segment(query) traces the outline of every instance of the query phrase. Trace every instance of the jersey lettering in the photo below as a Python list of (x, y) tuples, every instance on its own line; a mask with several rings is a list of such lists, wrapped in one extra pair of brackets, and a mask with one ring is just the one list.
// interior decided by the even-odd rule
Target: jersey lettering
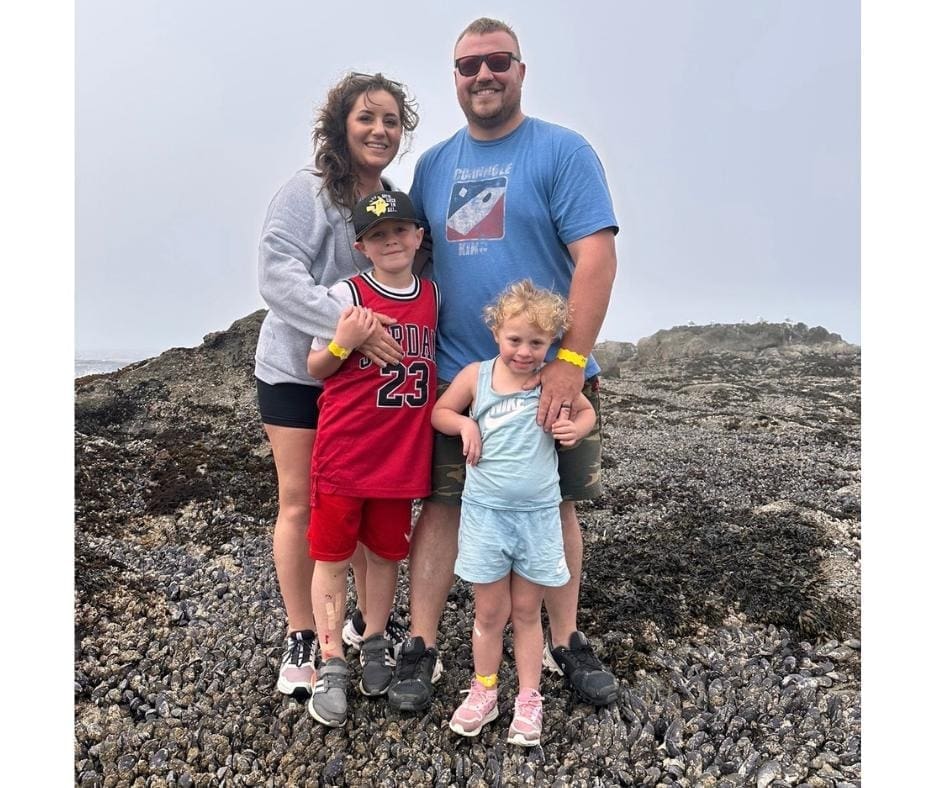
[(421, 407), (428, 402), (430, 373), (427, 363), (420, 361), (413, 361), (408, 368), (401, 364), (387, 366), (379, 372), (382, 378), (388, 378), (378, 389), (376, 402), (379, 408)]

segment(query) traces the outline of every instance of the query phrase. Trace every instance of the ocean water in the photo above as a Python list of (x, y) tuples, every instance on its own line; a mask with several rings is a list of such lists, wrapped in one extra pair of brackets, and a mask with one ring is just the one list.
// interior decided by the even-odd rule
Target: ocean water
[(75, 378), (96, 374), (109, 373), (117, 370), (134, 362), (159, 355), (159, 351), (139, 349), (141, 350), (102, 350), (76, 351), (74, 360)]
[(132, 362), (124, 360), (94, 359), (75, 359), (75, 379), (88, 375), (105, 373), (115, 371)]

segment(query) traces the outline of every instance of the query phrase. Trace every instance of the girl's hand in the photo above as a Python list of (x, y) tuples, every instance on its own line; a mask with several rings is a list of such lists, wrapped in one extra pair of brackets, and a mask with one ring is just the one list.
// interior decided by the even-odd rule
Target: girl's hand
[(476, 465), (479, 461), (482, 451), (482, 440), (480, 430), (477, 422), (467, 417), (461, 428), (460, 433), (463, 446), (463, 453), (466, 458), (467, 465)]
[(344, 309), (339, 320), (333, 339), (339, 346), (352, 350), (358, 348), (379, 323), (371, 309), (359, 306), (349, 306)]
[(559, 417), (552, 425), (551, 430), (553, 438), (558, 441), (562, 446), (569, 447), (574, 445), (582, 437), (579, 433), (574, 422), (570, 420), (570, 415), (571, 407), (570, 403), (566, 402), (561, 406)]

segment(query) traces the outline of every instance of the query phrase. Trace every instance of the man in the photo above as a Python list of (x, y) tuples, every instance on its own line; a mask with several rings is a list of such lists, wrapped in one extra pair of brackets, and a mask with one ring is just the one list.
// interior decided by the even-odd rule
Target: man
[[(455, 47), (456, 95), (469, 125), (421, 156), (410, 193), (417, 213), (433, 238), (432, 272), (442, 296), (438, 338), (438, 379), (450, 382), (465, 364), (492, 356), (494, 340), (481, 319), (482, 309), (509, 283), (526, 277), (569, 297), (573, 323), (551, 354), (552, 359), (530, 383), (543, 385), (537, 421), (548, 430), (564, 404), (573, 402), (582, 390), (598, 410), (597, 364), (588, 358), (605, 315), (616, 270), (614, 236), (618, 229), (603, 169), (591, 146), (575, 132), (522, 114), (521, 91), (526, 71), (515, 32), (503, 22), (481, 17), (460, 34)], [(407, 712), (427, 708), (441, 668), (436, 649), (438, 624), (453, 578), (464, 464), (459, 440), (435, 433), (433, 495), (424, 504), (412, 538), (410, 560), (412, 636), (403, 645), (388, 696), (391, 706)], [(545, 595), (551, 633), (542, 658), (545, 666), (564, 675), (581, 700), (600, 705), (612, 703), (619, 693), (616, 679), (600, 664), (576, 622), (583, 547), (574, 501), (594, 498), (600, 491), (600, 418), (594, 430), (579, 446), (558, 453), (562, 495), (561, 514), (565, 552), (571, 580)]]

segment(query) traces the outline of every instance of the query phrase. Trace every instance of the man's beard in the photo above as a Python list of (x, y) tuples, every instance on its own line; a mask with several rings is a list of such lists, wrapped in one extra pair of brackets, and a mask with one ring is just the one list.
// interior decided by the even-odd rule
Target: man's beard
[(518, 111), (521, 102), (518, 99), (514, 102), (505, 102), (505, 90), (502, 95), (504, 100), (500, 107), (493, 113), (485, 115), (481, 115), (473, 110), (473, 99), (472, 95), (469, 105), (464, 108), (464, 113), (468, 120), (482, 128), (494, 128), (500, 126), (513, 116)]

